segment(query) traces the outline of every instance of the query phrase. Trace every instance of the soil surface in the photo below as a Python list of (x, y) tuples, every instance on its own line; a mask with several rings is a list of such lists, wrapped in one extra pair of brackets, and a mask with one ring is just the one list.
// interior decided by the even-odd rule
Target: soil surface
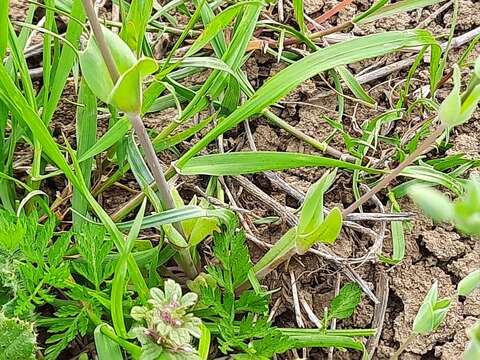
[[(413, 213), (412, 221), (406, 225), (406, 257), (397, 266), (386, 266), (378, 261), (352, 265), (373, 292), (377, 292), (379, 280), (384, 276), (388, 282), (388, 302), (382, 332), (373, 359), (388, 359), (401, 342), (409, 335), (415, 315), (424, 296), (434, 281), (438, 281), (441, 296), (454, 296), (457, 282), (467, 274), (480, 266), (480, 240), (457, 233), (449, 224), (435, 224), (419, 212), (407, 198), (400, 198), (401, 211)], [(291, 275), (295, 277), (299, 295), (311, 308), (314, 314), (321, 317), (325, 306), (334, 295), (337, 281), (344, 282), (348, 281), (344, 273), (330, 262), (318, 256), (308, 254), (282, 265), (265, 280), (270, 289), (281, 289), (272, 296), (273, 320), (277, 326), (299, 326), (294, 312)], [(283, 99), (274, 111), (291, 125), (320, 141), (326, 141), (338, 150), (345, 151), (345, 144), (340, 132), (334, 130), (325, 119), (325, 115), (336, 120), (339, 116), (338, 97), (320, 76), (306, 82)], [(442, 326), (430, 335), (417, 337), (408, 347), (401, 359), (407, 360), (434, 359), (451, 360), (460, 358), (467, 339), (466, 331), (480, 316), (480, 293), (465, 300), (454, 304)], [(362, 35), (384, 31), (409, 29), (419, 26), (426, 28), (444, 39), (452, 20), (452, 5), (439, 13), (440, 4), (354, 28), (352, 34)], [(257, 149), (321, 154), (307, 144), (260, 118), (254, 118), (249, 121)], [(473, 159), (480, 158), (480, 111), (470, 121), (450, 133), (451, 147), (445, 150), (432, 150), (427, 157), (433, 157), (462, 153)], [(378, 101), (378, 109), (390, 108), (398, 98), (398, 93), (407, 75), (408, 67), (364, 85), (371, 96)], [(337, 242), (328, 247), (341, 258), (356, 258), (364, 256), (373, 243), (370, 237), (349, 229), (341, 234)], [(245, 65), (249, 80), (256, 87), (285, 66), (271, 56), (255, 51)], [(58, 134), (64, 133), (74, 143), (75, 90), (72, 84), (66, 90), (52, 126)], [(346, 133), (359, 137), (361, 124), (379, 112), (346, 97), (342, 120)], [(227, 183), (239, 207), (252, 210), (257, 217), (279, 215), (232, 179), (228, 179)], [(112, 213), (132, 197), (137, 187), (130, 174), (120, 181), (125, 187), (114, 186), (102, 195), (103, 206)], [(460, 11), (455, 36), (461, 35), (480, 26), (480, 1), (460, 0)], [(286, 207), (296, 208), (300, 203), (262, 173), (246, 177), (272, 198)], [(293, 188), (303, 192), (323, 174), (324, 168), (306, 168), (277, 172)], [(354, 200), (351, 188), (351, 173), (340, 172), (339, 178), (326, 197), (327, 206), (347, 206)], [(254, 226), (252, 216), (243, 216), (255, 237), (267, 243), (275, 243), (288, 228), (285, 221)], [(338, 322), (337, 327), (371, 327), (376, 307), (364, 294), (362, 302), (353, 318)], [(414, 116), (385, 125), (381, 134), (401, 138), (416, 128), (422, 120), (421, 116)], [(401, 53), (350, 65), (350, 69), (355, 75), (368, 69), (372, 70), (412, 55)], [(224, 150), (250, 150), (244, 129), (242, 125), (224, 135)], [(334, 26), (347, 20), (370, 5), (370, 0), (356, 0), (343, 11), (329, 20), (327, 26)], [(313, 19), (341, 2), (336, 0), (305, 0), (305, 12)], [(147, 116), (145, 122), (148, 127), (158, 131), (176, 115), (176, 110), (170, 109)], [(414, 77), (411, 93), (414, 99), (415, 91), (428, 84), (428, 64), (424, 64)], [(22, 0), (10, 0), (11, 16), (18, 21), (24, 18), (28, 3)], [(196, 185), (205, 189), (206, 178), (196, 177), (180, 180), (182, 193), (193, 195), (187, 185)], [(382, 144), (367, 154), (373, 159), (382, 159), (392, 151), (389, 145)], [(335, 351), (332, 359), (360, 359), (360, 353)], [(49, 181), (48, 193), (55, 197), (64, 187), (62, 181)], [(387, 223), (382, 252), (389, 254), (391, 249), (390, 225)], [(312, 350), (305, 355), (309, 359), (328, 359), (328, 351)], [(253, 260), (258, 260), (265, 250), (252, 242), (250, 246)], [(452, 51), (447, 67), (466, 50), (464, 46)], [(198, 135), (177, 147), (182, 153), (198, 140)], [(379, 232), (381, 227), (379, 223), (366, 222), (361, 224)], [(285, 0), (285, 21), (291, 21), (292, 12)], [(163, 153), (162, 160), (166, 163), (176, 158), (174, 153)], [(316, 327), (306, 314), (302, 313), (305, 327)], [(375, 204), (369, 203), (364, 207), (364, 211), (379, 211)], [(204, 73), (188, 81), (200, 83), (207, 77)], [(389, 209), (387, 197), (383, 193), (378, 199)], [(395, 159), (389, 159), (380, 166), (395, 166)], [(478, 44), (470, 56), (471, 60), (480, 54)], [(440, 95), (444, 96), (452, 86), (449, 81)]]

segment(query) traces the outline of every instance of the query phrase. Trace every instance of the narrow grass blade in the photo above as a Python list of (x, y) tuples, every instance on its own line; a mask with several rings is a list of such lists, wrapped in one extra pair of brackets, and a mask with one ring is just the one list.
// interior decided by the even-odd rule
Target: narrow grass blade
[(368, 13), (365, 13), (357, 17), (353, 21), (354, 23), (361, 24), (371, 22), (385, 17), (392, 16), (401, 12), (405, 12), (421, 8), (439, 3), (446, 0), (405, 0), (399, 1), (388, 5), (384, 5), (389, 1), (380, 0), (369, 9)]
[(111, 303), (111, 312), (113, 324), (116, 332), (122, 337), (127, 337), (127, 333), (123, 310), (123, 297), (127, 280), (127, 273), (128, 268), (127, 264), (129, 256), (133, 248), (135, 240), (138, 236), (145, 213), (146, 203), (146, 199), (145, 199), (132, 225), (126, 241), (125, 250), (117, 263), (114, 277), (112, 282)]
[[(81, 156), (96, 143), (97, 121), (97, 103), (96, 98), (87, 85), (85, 81), (81, 81), (78, 99), (79, 105), (77, 109), (76, 120), (77, 150), (78, 156)], [(77, 214), (86, 215), (88, 206), (87, 200), (83, 196), (78, 188), (73, 189), (72, 207), (75, 211), (73, 214), (73, 228), (77, 230), (81, 230), (84, 220)], [(90, 180), (93, 163), (92, 157), (87, 160), (80, 163), (83, 178), (88, 190), (90, 187)]]
[[(7, 34), (8, 30), (8, 26), (9, 20), (8, 16), (9, 14), (9, 0), (5, 0), (0, 3), (0, 33), (5, 34)], [(6, 53), (6, 51), (8, 43), (8, 37), (6, 36), (0, 36), (0, 59), (3, 59)]]
[[(56, 69), (55, 74), (52, 74), (52, 87), (47, 107), (43, 110), (44, 114), (43, 118), (47, 124), (50, 122), (62, 94), (69, 74), (76, 59), (76, 53), (67, 45), (63, 45)], [(83, 29), (82, 25), (75, 21), (69, 20), (65, 38), (71, 45), (78, 46)], [(85, 16), (81, 0), (72, 0), (72, 8), (71, 12), (81, 23), (85, 22)]]
[(340, 160), (315, 155), (311, 155), (299, 153), (287, 153), (277, 152), (260, 151), (256, 152), (243, 152), (216, 154), (194, 157), (184, 164), (178, 171), (181, 175), (197, 175), (199, 174), (221, 176), (226, 175), (236, 175), (260, 172), (270, 170), (281, 170), (300, 167), (314, 166), (335, 167), (343, 168), (351, 170), (360, 170), (372, 173), (384, 173), (381, 170), (368, 168), (363, 166)]
[(201, 34), (195, 41), (187, 52), (185, 57), (190, 57), (196, 53), (215, 38), (220, 32), (228, 26), (237, 15), (240, 10), (246, 5), (255, 3), (259, 6), (260, 2), (250, 1), (245, 1), (243, 2), (239, 2), (235, 4), (230, 6), (222, 11), (217, 15), (210, 20)]
[(340, 66), (336, 68), (338, 73), (347, 86), (352, 92), (355, 96), (357, 98), (361, 100), (367, 104), (374, 106), (376, 102), (364, 89), (362, 86), (345, 66)]
[(131, 127), (131, 123), (127, 117), (123, 116), (97, 141), (79, 155), (79, 162), (84, 162), (89, 159), (90, 159), (104, 151), (108, 150), (108, 149), (119, 141), (127, 134)]
[(321, 49), (284, 69), (265, 82), (252, 97), (205, 136), (186, 153), (182, 157), (177, 163), (177, 167), (181, 169), (187, 161), (201, 150), (217, 137), (247, 118), (261, 111), (287, 94), (302, 82), (321, 72), (346, 64), (390, 53), (405, 47), (412, 46), (427, 45), (438, 46), (437, 42), (427, 30), (412, 30), (408, 31), (381, 33), (350, 40)]
[(304, 11), (303, 0), (292, 0), (293, 6), (294, 16), (295, 14), (295, 19), (298, 25), (301, 32), (305, 33), (307, 29), (306, 26), (304, 16)]
[[(232, 40), (228, 48), (222, 57), (222, 60), (235, 71), (239, 68), (243, 61), (244, 55), (255, 26), (256, 20), (260, 14), (261, 6), (256, 3), (252, 3), (246, 7), (238, 24), (235, 28), (235, 32)], [(184, 110), (181, 121), (185, 121), (209, 105), (209, 101), (206, 95), (208, 94), (212, 99), (216, 99), (224, 89), (227, 84), (228, 74), (215, 70), (211, 74)], [(160, 135), (160, 138), (166, 138), (179, 124), (174, 122), (165, 128)]]
[[(141, 229), (155, 228), (162, 225), (175, 223), (190, 219), (205, 217), (216, 217), (222, 222), (227, 222), (233, 214), (230, 210), (224, 209), (206, 209), (195, 206), (185, 206), (185, 207), (167, 210), (163, 211), (159, 213), (145, 216), (141, 225)], [(130, 229), (133, 225), (133, 221), (128, 221), (121, 223), (117, 223), (117, 227), (120, 229)]]

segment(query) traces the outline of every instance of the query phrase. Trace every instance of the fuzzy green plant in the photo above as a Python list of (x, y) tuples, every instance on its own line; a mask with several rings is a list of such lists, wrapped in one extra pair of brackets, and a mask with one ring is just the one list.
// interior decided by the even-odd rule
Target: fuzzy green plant
[(180, 285), (170, 279), (165, 281), (164, 289), (153, 288), (149, 291), (151, 296), (146, 306), (136, 306), (132, 308), (131, 313), (132, 318), (140, 324), (134, 327), (131, 332), (142, 344), (142, 359), (157, 359), (162, 354), (162, 358), (176, 360), (186, 359), (191, 360), (199, 359), (197, 351), (192, 344), (193, 338), (200, 338), (201, 334), (201, 320), (193, 315), (190, 311), (197, 301), (197, 294), (190, 292), (183, 295)]
[(21, 360), (31, 360), (35, 359), (35, 352), (37, 347), (36, 342), (36, 335), (34, 329), (33, 324), (16, 318), (7, 318), (4, 314), (0, 312), (0, 359)]

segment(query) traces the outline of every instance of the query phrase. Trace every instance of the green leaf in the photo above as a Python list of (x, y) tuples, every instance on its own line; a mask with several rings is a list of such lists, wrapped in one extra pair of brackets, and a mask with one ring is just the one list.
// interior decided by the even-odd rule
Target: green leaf
[(417, 185), (418, 186), (413, 186), (409, 189), (408, 193), (417, 206), (421, 208), (427, 215), (436, 221), (444, 221), (453, 220), (454, 216), (454, 207), (448, 198), (440, 192), (425, 186)]
[(21, 319), (6, 318), (3, 313), (0, 313), (0, 359), (21, 360), (35, 360), (36, 340), (36, 336), (33, 328), (33, 324), (20, 320)]
[(471, 294), (472, 292), (478, 288), (480, 288), (480, 269), (474, 271), (469, 274), (459, 282), (458, 287), (458, 294), (463, 296), (467, 296)]
[(303, 0), (292, 0), (293, 5), (293, 9), (295, 17), (295, 19), (298, 25), (301, 32), (305, 34), (307, 30), (307, 28), (305, 24)]
[(295, 247), (296, 243), (297, 232), (297, 228), (293, 227), (287, 231), (261, 259), (255, 264), (253, 268), (257, 277), (260, 281), (269, 273), (272, 271), (285, 260), (285, 256), (289, 254)]
[[(52, 86), (49, 99), (46, 107), (43, 112), (43, 118), (46, 124), (50, 123), (59, 101), (64, 91), (66, 82), (74, 64), (77, 60), (77, 53), (65, 43), (62, 48), (61, 53), (56, 68), (55, 74), (52, 74)], [(79, 45), (81, 35), (84, 29), (82, 26), (85, 20), (85, 16), (81, 0), (72, 0), (70, 9), (68, 11), (75, 15), (78, 21), (69, 21), (68, 24), (65, 39), (67, 41), (75, 46)]]
[(245, 1), (243, 2), (239, 2), (226, 8), (213, 18), (210, 21), (205, 27), (202, 33), (200, 34), (187, 52), (185, 56), (187, 58), (193, 55), (203, 48), (207, 44), (213, 39), (225, 28), (229, 25), (241, 9), (245, 6), (254, 4), (258, 5), (262, 3), (255, 1)]
[(201, 331), (201, 336), (199, 340), (198, 352), (200, 359), (201, 360), (208, 360), (209, 352), (210, 352), (211, 334), (209, 329), (202, 323), (200, 327)]
[(314, 244), (318, 242), (327, 243), (333, 243), (337, 238), (342, 228), (342, 213), (339, 208), (335, 207), (329, 213), (323, 222), (319, 226), (318, 228), (310, 233), (303, 236), (298, 236), (296, 244), (298, 254), (302, 254), (308, 251)]
[(353, 170), (361, 170), (372, 173), (382, 173), (382, 171), (365, 167), (348, 162), (320, 156), (297, 153), (263, 151), (251, 152), (246, 151), (242, 152), (215, 154), (193, 157), (180, 167), (177, 161), (177, 171), (182, 175), (196, 175), (201, 174), (218, 176), (227, 175), (236, 175), (267, 171), (268, 170), (282, 170), (286, 169), (310, 166), (338, 167)]
[[(3, 34), (7, 34), (9, 25), (8, 26), (9, 20), (9, 0), (5, 0), (7, 1), (2, 1), (0, 4), (0, 32)], [(8, 43), (8, 37), (6, 36), (1, 36), (0, 39), (0, 58), (3, 59), (6, 52), (7, 47)]]
[[(77, 155), (80, 157), (92, 147), (96, 143), (97, 121), (97, 103), (96, 98), (87, 85), (85, 81), (81, 81), (78, 101), (82, 105), (77, 108), (76, 121)], [(72, 208), (74, 211), (72, 215), (73, 219), (73, 229), (80, 229), (84, 221), (82, 217), (87, 215), (88, 202), (77, 187), (73, 189)], [(84, 181), (87, 187), (90, 188), (90, 179), (92, 171), (93, 159), (89, 158), (89, 160), (80, 164)]]
[(102, 333), (101, 328), (104, 326), (109, 326), (106, 324), (99, 324), (95, 329), (94, 334), (95, 346), (98, 358), (98, 360), (123, 360), (123, 356), (119, 345), (108, 337)]
[[(146, 207), (146, 199), (145, 199), (133, 223), (126, 240), (125, 249), (120, 258), (115, 269), (115, 274), (112, 282), (111, 303), (111, 311), (112, 319), (115, 330), (119, 336), (126, 337), (127, 333), (125, 323), (125, 319), (123, 309), (123, 296), (124, 296), (127, 279), (128, 260), (141, 227)], [(130, 276), (135, 276), (131, 272)]]
[(373, 15), (389, 2), (389, 0), (378, 0), (372, 4), (367, 10), (353, 19), (352, 20), (353, 23), (361, 23), (362, 20), (367, 18), (372, 15)]
[(324, 218), (323, 209), (323, 198), (325, 193), (333, 183), (336, 176), (336, 171), (328, 171), (314, 184), (309, 189), (305, 197), (299, 219), (298, 226), (298, 236), (301, 237), (307, 236), (314, 231), (318, 229)]
[(414, 332), (420, 334), (426, 334), (437, 328), (441, 323), (445, 317), (451, 303), (451, 299), (442, 299), (438, 300), (438, 282), (435, 281), (425, 298), (414, 320), (413, 329)]
[(476, 360), (480, 358), (480, 322), (477, 322), (469, 331), (468, 333), (470, 340), (466, 347), (465, 351), (463, 355), (463, 360)]
[(369, 58), (384, 55), (409, 46), (429, 45), (438, 46), (436, 41), (429, 32), (422, 30), (413, 30), (398, 32), (389, 32), (367, 36), (350, 40), (321, 49), (292, 64), (269, 79), (261, 86), (253, 96), (220, 123), (189, 150), (177, 163), (177, 168), (182, 169), (187, 161), (210, 143), (214, 139), (250, 116), (260, 112), (280, 99), (291, 91), (302, 82), (322, 72), (339, 66)]
[[(207, 217), (217, 217), (220, 221), (225, 223), (231, 220), (233, 216), (233, 212), (227, 209), (206, 209), (195, 206), (185, 206), (185, 207), (167, 210), (155, 214), (144, 216), (141, 227), (143, 229), (151, 228), (166, 224), (171, 224), (189, 219)], [(133, 223), (131, 220), (123, 223), (117, 223), (117, 227), (120, 229), (129, 229)]]
[(399, 1), (388, 5), (384, 5), (389, 1), (387, 0), (380, 0), (371, 7), (368, 11), (368, 13), (365, 13), (353, 19), (353, 23), (362, 24), (378, 20), (385, 17), (392, 16), (399, 13), (413, 10), (436, 4), (446, 0), (405, 0)]
[(91, 224), (85, 221), (82, 227), (79, 231), (80, 233), (76, 235), (76, 247), (83, 259), (72, 262), (73, 268), (93, 285), (98, 290), (105, 279), (109, 277), (114, 272), (114, 266), (112, 261), (107, 260), (107, 256), (111, 251), (113, 247), (113, 242), (107, 238), (104, 227)]
[(153, 0), (133, 0), (130, 5), (128, 14), (123, 24), (120, 35), (122, 37), (132, 50), (139, 54), (140, 52), (147, 25), (151, 15), (153, 4)]
[(123, 73), (118, 81), (115, 85), (110, 94), (107, 103), (113, 104), (115, 106), (120, 110), (129, 113), (140, 113), (142, 106), (142, 81), (145, 76), (156, 71), (158, 67), (157, 63), (152, 58), (144, 58), (139, 60), (136, 64)]
[[(92, 34), (89, 40), (86, 49), (80, 53), (79, 60), (83, 75), (93, 93), (101, 100), (106, 103), (109, 103), (110, 95), (114, 87), (114, 83), (111, 77), (104, 59), (95, 39)], [(137, 61), (133, 53), (125, 42), (116, 34), (102, 26), (103, 33), (110, 50), (116, 66), (120, 74), (124, 73), (136, 64)]]
[(352, 74), (346, 66), (338, 66), (336, 70), (342, 79), (355, 96), (357, 98), (370, 105), (375, 105), (376, 101), (366, 92), (362, 86)]
[(189, 246), (196, 246), (208, 236), (212, 234), (215, 230), (219, 231), (218, 222), (217, 218), (206, 218), (202, 217), (197, 220), (194, 225), (190, 235), (188, 241)]
[(80, 156), (79, 161), (81, 163), (95, 156), (108, 149), (119, 141), (125, 136), (132, 126), (130, 120), (125, 116), (123, 116), (102, 136), (96, 141), (94, 145), (90, 147)]
[(329, 319), (333, 318), (342, 319), (352, 316), (354, 311), (360, 302), (361, 298), (361, 290), (359, 286), (355, 283), (351, 282), (344, 285), (340, 290), (338, 295), (331, 301), (329, 315)]

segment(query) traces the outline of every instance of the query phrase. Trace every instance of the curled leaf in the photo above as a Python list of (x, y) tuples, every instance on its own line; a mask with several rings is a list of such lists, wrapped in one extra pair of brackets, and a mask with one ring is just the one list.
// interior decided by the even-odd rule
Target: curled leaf
[(157, 63), (151, 58), (144, 58), (137, 60), (134, 54), (127, 44), (116, 34), (104, 27), (101, 27), (120, 77), (114, 84), (97, 42), (93, 36), (89, 39), (86, 49), (80, 53), (80, 64), (84, 78), (92, 91), (99, 99), (108, 104), (112, 104), (120, 110), (126, 112), (136, 113), (140, 111), (142, 103), (142, 82), (145, 76), (156, 71), (158, 67)]
[[(455, 64), (453, 76), (454, 83), (454, 87), (450, 93), (440, 106), (439, 111), (439, 118), (445, 126), (455, 126), (464, 123), (470, 119), (477, 107), (478, 103), (480, 100), (480, 85), (470, 85), (471, 89), (465, 94), (463, 100), (460, 93), (461, 87), (461, 81), (460, 68)], [(475, 68), (475, 74), (477, 71), (480, 66), (477, 61)], [(474, 75), (474, 80), (477, 80)]]
[(156, 71), (158, 67), (157, 63), (152, 58), (143, 58), (121, 75), (120, 79), (116, 83), (109, 96), (108, 102), (123, 111), (131, 113), (138, 113), (141, 111), (142, 103), (142, 81), (145, 76)]

